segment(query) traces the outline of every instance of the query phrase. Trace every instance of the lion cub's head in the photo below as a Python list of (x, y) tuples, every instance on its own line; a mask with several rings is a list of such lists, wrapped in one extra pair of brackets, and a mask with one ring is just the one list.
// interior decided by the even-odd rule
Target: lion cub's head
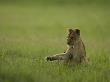
[(69, 33), (67, 37), (67, 44), (70, 45), (74, 45), (75, 42), (79, 39), (80, 35), (80, 30), (78, 29), (69, 29), (69, 31), (68, 29)]

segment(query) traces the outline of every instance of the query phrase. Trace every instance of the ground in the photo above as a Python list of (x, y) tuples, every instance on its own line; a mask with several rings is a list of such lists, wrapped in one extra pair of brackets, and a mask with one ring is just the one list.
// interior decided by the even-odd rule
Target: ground
[[(37, 5), (11, 4), (1, 4), (0, 7), (0, 82), (110, 82), (110, 77), (109, 79), (110, 73), (110, 35), (109, 37), (110, 29), (110, 14), (109, 5), (101, 5), (103, 4), (98, 5), (94, 4), (75, 5), (41, 5), (37, 4)], [(89, 57), (89, 64), (87, 65), (70, 66), (66, 66), (57, 62), (49, 62), (45, 61), (44, 57), (58, 53), (64, 52), (66, 49), (66, 43), (67, 29), (72, 27), (75, 28), (79, 28), (81, 31), (81, 37), (86, 45), (87, 57)]]

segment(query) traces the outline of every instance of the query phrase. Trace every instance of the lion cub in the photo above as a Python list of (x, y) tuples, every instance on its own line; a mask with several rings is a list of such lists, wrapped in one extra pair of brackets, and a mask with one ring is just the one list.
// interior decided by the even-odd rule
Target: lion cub
[(63, 60), (65, 64), (79, 64), (83, 62), (84, 60), (85, 62), (86, 56), (85, 46), (81, 39), (80, 34), (80, 30), (78, 29), (69, 29), (69, 31), (68, 29), (69, 33), (67, 37), (67, 42), (68, 48), (66, 52), (64, 53), (62, 53), (51, 56), (46, 57), (46, 60), (49, 61), (59, 60)]

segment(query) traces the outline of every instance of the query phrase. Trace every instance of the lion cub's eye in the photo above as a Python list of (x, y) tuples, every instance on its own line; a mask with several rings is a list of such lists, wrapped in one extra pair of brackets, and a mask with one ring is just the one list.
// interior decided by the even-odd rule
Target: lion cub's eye
[(72, 39), (75, 37), (70, 37)]

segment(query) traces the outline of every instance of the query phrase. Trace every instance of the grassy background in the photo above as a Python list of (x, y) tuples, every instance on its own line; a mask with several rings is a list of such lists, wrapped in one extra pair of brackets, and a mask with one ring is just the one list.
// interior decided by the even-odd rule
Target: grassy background
[[(8, 2), (8, 0), (4, 0), (6, 1), (1, 1), (0, 8), (0, 82), (110, 82), (110, 54), (109, 56), (110, 50), (110, 22), (110, 7), (108, 3), (104, 3), (103, 4), (104, 0), (98, 1), (100, 0), (93, 0), (90, 2), (86, 0), (84, 1), (79, 0), (79, 1), (75, 0), (75, 1), (70, 0), (68, 1), (64, 0), (57, 1), (59, 0), (52, 1), (48, 0), (45, 5), (45, 1), (41, 0), (40, 4), (38, 4), (39, 2), (33, 0), (33, 2), (28, 1), (27, 3), (21, 2), (16, 0), (16, 1), (10, 0), (13, 2)], [(87, 54), (87, 55), (90, 59), (90, 65), (69, 66), (65, 66), (56, 62), (47, 62), (44, 60), (45, 56), (52, 55), (58, 53), (64, 52), (66, 49), (66, 43), (67, 29), (72, 27), (75, 28), (79, 28), (81, 31), (81, 36), (86, 46)], [(67, 4), (65, 3), (68, 2)]]

